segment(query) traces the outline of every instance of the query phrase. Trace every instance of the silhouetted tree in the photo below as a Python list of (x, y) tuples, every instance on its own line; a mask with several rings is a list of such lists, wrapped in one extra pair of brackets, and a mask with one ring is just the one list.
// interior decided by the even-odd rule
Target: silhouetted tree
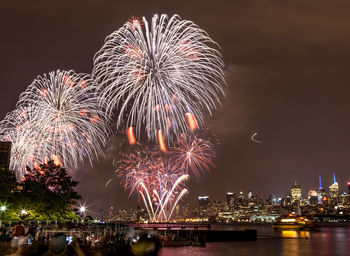
[(67, 172), (65, 168), (55, 164), (52, 160), (33, 169), (28, 167), (22, 183), (23, 190), (16, 192), (16, 198), (18, 207), (25, 208), (28, 213), (27, 219), (72, 219), (75, 215), (72, 207), (81, 197), (75, 188), (78, 184)]
[(16, 187), (16, 178), (14, 172), (11, 171), (7, 169), (5, 169), (0, 171), (0, 201), (6, 201), (12, 196), (14, 191)]

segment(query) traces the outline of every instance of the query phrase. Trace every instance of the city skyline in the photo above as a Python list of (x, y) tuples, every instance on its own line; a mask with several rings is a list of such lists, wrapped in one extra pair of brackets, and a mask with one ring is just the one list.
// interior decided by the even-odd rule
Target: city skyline
[[(248, 190), (231, 190), (226, 192), (226, 194), (221, 196), (220, 199), (215, 198), (211, 198), (211, 196), (207, 194), (205, 194), (197, 195), (197, 198), (203, 197), (207, 197), (216, 201), (222, 201), (222, 200), (226, 195), (226, 199), (229, 195), (233, 195), (237, 196), (241, 195), (245, 198), (249, 198), (249, 194), (254, 197), (260, 194), (261, 197), (265, 199), (269, 198), (271, 196), (277, 196), (278, 198), (282, 198), (291, 193), (291, 189), (296, 186), (300, 188), (301, 190), (301, 197), (305, 199), (306, 198), (307, 198), (310, 192), (313, 191), (318, 191), (322, 189), (326, 191), (330, 191), (330, 187), (335, 184), (337, 184), (338, 189), (339, 193), (350, 193), (350, 181), (342, 181), (340, 182), (336, 181), (335, 183), (334, 172), (333, 175), (333, 183), (325, 184), (324, 183), (321, 187), (320, 184), (320, 180), (318, 184), (320, 186), (316, 187), (309, 187), (305, 188), (300, 186), (297, 181), (292, 182), (288, 191), (288, 188), (284, 193), (280, 193), (264, 194), (260, 191)], [(343, 186), (339, 186), (339, 184), (343, 184)], [(320, 176), (318, 176), (318, 181), (320, 178)]]
[(350, 240), (350, 77), (349, 73), (350, 45), (349, 15), (350, 1), (286, 0), (190, 0), (136, 0), (132, 1), (94, 0), (2, 0), (0, 4), (1, 39), (0, 44), (0, 255), (15, 255), (179, 255), (348, 255)]
[[(1, 49), (3, 60), (1, 64), (2, 74), (0, 78), (2, 89), (1, 118), (14, 107), (19, 95), (37, 75), (60, 68), (71, 69), (81, 72), (91, 72), (93, 55), (102, 46), (104, 37), (122, 25), (131, 16), (150, 17), (155, 13), (178, 13), (183, 18), (193, 20), (219, 43), (226, 65), (225, 70), (227, 78), (226, 98), (222, 100), (223, 106), (216, 111), (215, 116), (206, 118), (207, 126), (215, 131), (221, 139), (214, 168), (208, 173), (202, 174), (200, 182), (193, 178), (188, 184), (190, 200), (195, 201), (198, 194), (219, 196), (231, 190), (261, 191), (265, 196), (273, 192), (284, 193), (284, 189), (296, 180), (303, 187), (317, 187), (317, 176), (321, 174), (324, 184), (330, 184), (334, 169), (339, 180), (349, 180), (350, 139), (348, 134), (350, 124), (346, 114), (349, 108), (346, 65), (349, 54), (348, 45), (350, 38), (344, 23), (347, 15), (339, 5), (328, 6), (318, 2), (319, 11), (312, 10), (314, 2), (294, 4), (287, 0), (286, 5), (269, 3), (264, 4), (244, 1), (237, 1), (229, 6), (206, 3), (186, 5), (186, 1), (169, 4), (159, 2), (156, 9), (143, 2), (137, 5), (126, 3), (121, 11), (116, 4), (107, 5), (86, 1), (81, 5), (62, 0), (58, 6), (39, 1), (37, 6), (30, 4), (1, 3), (1, 18), (4, 36)], [(71, 172), (80, 182), (80, 190), (86, 200), (97, 208), (101, 205), (118, 204), (122, 208), (136, 202), (135, 198), (128, 199), (128, 193), (123, 191), (118, 179), (113, 180), (107, 190), (105, 184), (113, 174), (112, 158), (95, 160), (93, 168), (84, 166)], [(121, 138), (112, 138), (109, 145), (118, 147)], [(262, 143), (253, 142), (250, 137), (256, 132), (256, 139)], [(326, 14), (332, 18), (332, 24), (323, 18)], [(292, 18), (294, 13), (299, 13), (298, 20)], [(346, 184), (339, 183), (341, 191)]]
[[(172, 220), (176, 222), (183, 221), (197, 221), (236, 222), (274, 222), (278, 217), (292, 214), (302, 215), (317, 220), (322, 220), (328, 222), (340, 222), (349, 220), (350, 206), (350, 182), (347, 182), (347, 191), (340, 191), (334, 174), (334, 181), (327, 189), (320, 184), (318, 189), (303, 189), (295, 182), (285, 194), (280, 197), (274, 193), (266, 197), (259, 192), (226, 192), (224, 200), (213, 198), (208, 195), (199, 195), (195, 203), (190, 203), (186, 200), (177, 205)], [(99, 216), (103, 219), (109, 219), (127, 221), (134, 220), (140, 217), (144, 220), (147, 211), (140, 205), (126, 209), (119, 209), (112, 207), (105, 209), (100, 209)], [(302, 191), (307, 191), (307, 196), (303, 195)]]

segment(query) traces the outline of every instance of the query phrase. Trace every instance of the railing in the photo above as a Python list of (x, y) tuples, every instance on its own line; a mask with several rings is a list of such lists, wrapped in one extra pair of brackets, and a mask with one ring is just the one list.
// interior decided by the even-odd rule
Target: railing
[(196, 229), (203, 228), (210, 229), (212, 225), (208, 224), (198, 224), (178, 223), (132, 223), (128, 223), (130, 224), (126, 224), (126, 226), (134, 228), (145, 229), (155, 229), (153, 230), (160, 229), (166, 229), (170, 230), (175, 229)]

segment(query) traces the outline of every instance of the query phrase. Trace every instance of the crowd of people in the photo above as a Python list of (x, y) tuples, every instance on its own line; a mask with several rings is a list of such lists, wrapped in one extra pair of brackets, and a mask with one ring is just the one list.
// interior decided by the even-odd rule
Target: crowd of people
[[(47, 232), (43, 227), (38, 226), (35, 222), (30, 222), (25, 227), (21, 221), (15, 225), (7, 228), (1, 228), (0, 235), (0, 255), (33, 256), (31, 255), (56, 256), (67, 255), (77, 256), (94, 255), (98, 256), (103, 255), (157, 255), (159, 248), (159, 242), (157, 238), (145, 233), (140, 235), (137, 240), (131, 239), (124, 234), (113, 232), (102, 232), (95, 234), (84, 232), (71, 236), (68, 231)], [(82, 225), (81, 229), (85, 229)]]

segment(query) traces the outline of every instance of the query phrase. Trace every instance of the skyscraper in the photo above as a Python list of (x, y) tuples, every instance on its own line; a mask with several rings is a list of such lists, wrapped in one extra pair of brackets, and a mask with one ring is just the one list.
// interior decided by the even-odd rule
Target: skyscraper
[(199, 207), (201, 209), (206, 209), (209, 203), (210, 203), (209, 198), (209, 196), (200, 196), (198, 197)]
[(250, 191), (248, 191), (248, 199), (252, 199), (253, 195), (254, 194)]
[(334, 171), (333, 176), (333, 185), (332, 183), (329, 187), (330, 193), (330, 199), (332, 200), (336, 200), (334, 199), (338, 198), (339, 192), (339, 186), (337, 182), (336, 183), (335, 173)]
[(231, 205), (235, 202), (236, 196), (236, 194), (231, 192), (227, 192), (226, 197), (227, 204)]
[(0, 142), (0, 170), (7, 169), (9, 168), (10, 162), (11, 146), (11, 142)]
[(316, 206), (318, 203), (318, 195), (317, 191), (313, 190), (310, 190), (308, 194), (308, 203), (312, 206)]
[(298, 201), (299, 203), (301, 200), (301, 187), (295, 182), (296, 183), (292, 186), (291, 191), (291, 202), (293, 205), (293, 203)]
[(239, 193), (239, 197), (238, 195), (239, 199), (244, 199), (245, 198), (244, 195), (243, 191), (240, 191)]

